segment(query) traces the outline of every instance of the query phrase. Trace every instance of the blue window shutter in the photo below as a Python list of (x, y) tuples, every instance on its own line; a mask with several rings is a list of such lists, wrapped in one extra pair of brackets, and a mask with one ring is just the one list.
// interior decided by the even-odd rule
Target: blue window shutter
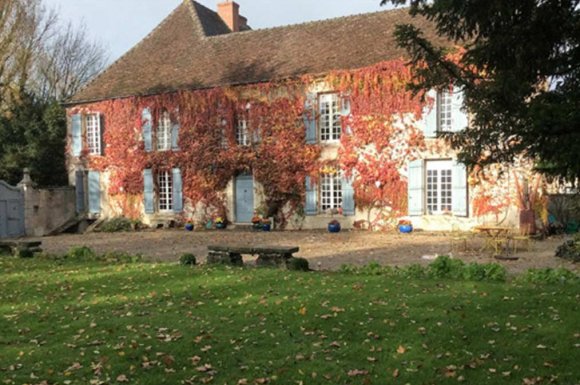
[(454, 87), (452, 97), (452, 125), (451, 130), (454, 132), (463, 131), (468, 125), (468, 116), (467, 112), (464, 108), (464, 94), (462, 90), (458, 87)]
[(306, 131), (306, 144), (313, 144), (317, 142), (317, 124), (316, 113), (317, 97), (316, 93), (308, 93), (305, 102), (303, 117), (304, 122)]
[(151, 169), (146, 169), (143, 171), (144, 187), (144, 203), (145, 213), (150, 214), (155, 212), (154, 203), (154, 192), (153, 175)]
[(105, 122), (104, 115), (100, 113), (99, 113), (99, 139), (101, 143), (101, 151), (99, 155), (104, 155), (105, 150), (104, 131), (104, 120)]
[(73, 156), (80, 156), (82, 151), (82, 114), (73, 114), (71, 121), (72, 143), (72, 152)]
[(172, 128), (171, 132), (172, 138), (172, 150), (179, 150), (179, 135), (180, 125), (179, 114), (179, 110), (176, 110), (175, 117), (175, 122), (172, 123)]
[(352, 182), (352, 178), (348, 178), (342, 177), (342, 204), (343, 214), (348, 216), (355, 215), (355, 208), (354, 191)]
[(84, 171), (78, 169), (75, 173), (75, 178), (76, 200), (76, 205), (77, 213), (83, 213), (85, 210), (85, 180)]
[[(341, 100), (341, 115), (344, 119), (348, 119), (351, 113), (351, 107), (350, 96), (348, 95), (342, 95)], [(352, 128), (347, 124), (345, 128), (345, 134), (350, 135), (352, 135)]]
[(424, 164), (423, 160), (417, 160), (409, 162), (408, 179), (408, 209), (409, 215), (416, 216), (424, 215), (424, 198), (425, 194), (424, 171)]
[(431, 90), (426, 93), (426, 99), (429, 104), (424, 107), (423, 112), (423, 116), (421, 124), (421, 127), (425, 137), (428, 138), (432, 138), (436, 137), (437, 129), (437, 93), (435, 90)]
[(308, 175), (306, 178), (306, 194), (305, 215), (315, 215), (318, 213), (317, 200), (317, 190), (316, 185), (312, 183), (311, 179)]
[(152, 116), (151, 112), (149, 108), (144, 108), (142, 112), (142, 125), (144, 145), (146, 152), (152, 152)]
[(465, 165), (461, 163), (454, 162), (452, 168), (452, 206), (453, 214), (457, 216), (468, 216), (468, 207), (467, 202), (468, 198), (467, 183), (467, 171)]
[(179, 168), (175, 168), (172, 170), (173, 192), (173, 210), (178, 213), (183, 211), (183, 200), (182, 183), (182, 179), (181, 172)]
[(100, 180), (100, 172), (96, 171), (88, 171), (88, 179), (89, 201), (89, 212), (92, 214), (97, 214), (101, 212), (101, 206), (100, 201), (101, 197)]

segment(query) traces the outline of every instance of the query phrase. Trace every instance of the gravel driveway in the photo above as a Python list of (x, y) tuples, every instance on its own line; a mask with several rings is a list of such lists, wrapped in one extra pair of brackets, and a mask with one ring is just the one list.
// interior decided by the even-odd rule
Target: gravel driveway
[[(382, 264), (402, 266), (414, 263), (429, 263), (423, 256), (448, 255), (451, 251), (450, 236), (442, 233), (431, 233), (415, 232), (411, 234), (379, 233), (356, 231), (346, 231), (336, 234), (331, 234), (325, 231), (291, 231), (266, 233), (234, 230), (189, 232), (182, 230), (150, 230), (141, 232), (121, 233), (93, 233), (81, 235), (67, 234), (43, 238), (43, 249), (50, 253), (64, 253), (72, 247), (85, 245), (100, 253), (108, 251), (120, 251), (143, 254), (150, 261), (177, 261), (180, 255), (187, 252), (193, 252), (201, 261), (205, 260), (208, 245), (265, 246), (281, 245), (286, 246), (300, 246), (300, 251), (295, 255), (307, 258), (314, 269), (336, 270), (343, 264), (352, 264), (361, 265), (376, 261)], [(510, 271), (515, 272), (532, 267), (564, 267), (574, 270), (578, 270), (576, 265), (554, 257), (555, 248), (565, 240), (561, 237), (557, 237), (534, 243), (532, 252), (518, 252), (519, 261), (502, 262)], [(483, 244), (480, 238), (474, 238), (469, 240), (468, 251), (454, 252), (453, 256), (468, 262), (491, 262), (492, 258), (480, 249)], [(252, 261), (253, 257), (245, 255), (245, 260)]]

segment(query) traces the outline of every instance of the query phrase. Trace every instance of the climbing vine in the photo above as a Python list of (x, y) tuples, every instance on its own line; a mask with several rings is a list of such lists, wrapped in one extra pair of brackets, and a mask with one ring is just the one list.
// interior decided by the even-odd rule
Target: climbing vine
[[(265, 215), (277, 217), (277, 224), (285, 225), (290, 217), (300, 210), (304, 201), (306, 175), (315, 177), (328, 162), (321, 160), (322, 145), (306, 145), (303, 118), (306, 93), (313, 84), (321, 84), (340, 93), (350, 104), (350, 114), (342, 117), (343, 133), (334, 163), (348, 177), (352, 177), (357, 208), (377, 211), (372, 223), (386, 225), (407, 212), (407, 186), (405, 168), (408, 161), (417, 158), (425, 146), (424, 137), (416, 122), (420, 120), (425, 106), (421, 94), (414, 95), (406, 87), (412, 80), (412, 71), (402, 59), (382, 63), (362, 69), (334, 72), (323, 78), (305, 77), (288, 81), (277, 81), (256, 85), (193, 91), (180, 91), (167, 94), (109, 100), (80, 106), (69, 110), (69, 114), (99, 112), (104, 115), (104, 156), (81, 156), (82, 161), (90, 169), (109, 171), (108, 192), (115, 204), (115, 209), (126, 215), (137, 216), (141, 211), (143, 188), (143, 169), (150, 168), (155, 172), (178, 167), (182, 173), (183, 193), (188, 209), (187, 216), (213, 211), (223, 215), (227, 214), (225, 190), (232, 178), (241, 173), (251, 172), (264, 189)], [(166, 110), (174, 121), (179, 121), (179, 151), (155, 151), (155, 139), (152, 152), (146, 152), (142, 134), (143, 123), (141, 110), (150, 108), (154, 129), (161, 113)], [(243, 118), (248, 126), (248, 146), (241, 146), (236, 143), (236, 126)]]

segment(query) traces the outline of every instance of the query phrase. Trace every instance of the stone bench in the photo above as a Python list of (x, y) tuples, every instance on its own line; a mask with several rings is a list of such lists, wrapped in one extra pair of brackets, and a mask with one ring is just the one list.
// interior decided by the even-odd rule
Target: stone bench
[(208, 251), (207, 264), (226, 264), (242, 266), (243, 264), (242, 254), (258, 255), (256, 263), (259, 266), (269, 266), (286, 268), (288, 262), (293, 256), (292, 254), (299, 251), (299, 247), (277, 247), (273, 246), (261, 247), (249, 247), (227, 246), (208, 246)]
[(41, 241), (21, 240), (0, 240), (0, 250), (4, 250), (10, 253), (15, 256), (19, 256), (22, 251), (29, 251), (33, 253), (42, 252), (41, 247), (42, 243)]

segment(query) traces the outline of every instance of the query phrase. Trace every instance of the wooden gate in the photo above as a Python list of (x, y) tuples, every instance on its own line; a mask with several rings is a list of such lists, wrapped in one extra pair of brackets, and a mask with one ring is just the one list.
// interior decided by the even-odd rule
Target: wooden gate
[(0, 180), (0, 238), (13, 238), (25, 235), (24, 216), (24, 199), (22, 190), (20, 188), (11, 186)]

